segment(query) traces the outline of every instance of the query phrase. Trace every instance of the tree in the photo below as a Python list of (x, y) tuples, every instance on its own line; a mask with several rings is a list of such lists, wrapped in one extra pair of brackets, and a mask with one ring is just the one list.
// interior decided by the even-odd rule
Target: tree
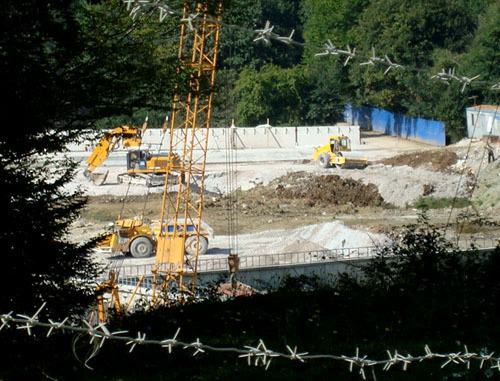
[(75, 172), (75, 165), (50, 155), (64, 151), (67, 143), (79, 137), (82, 128), (89, 128), (95, 120), (118, 114), (130, 114), (138, 108), (166, 109), (175, 83), (181, 78), (176, 73), (176, 47), (172, 43), (178, 27), (172, 22), (160, 25), (140, 18), (132, 21), (123, 5), (117, 0), (88, 3), (82, 0), (41, 2), (33, 0), (3, 2), (0, 17), (0, 80), (7, 99), (1, 104), (4, 128), (0, 129), (0, 171), (1, 203), (5, 209), (0, 239), (4, 264), (0, 272), (0, 310), (31, 311), (46, 300), (52, 317), (81, 312), (91, 300), (93, 288), (81, 284), (78, 280), (92, 278), (97, 271), (90, 258), (91, 243), (73, 243), (66, 235), (70, 225), (86, 201), (80, 191), (72, 192), (65, 187)]
[(343, 121), (343, 114), (345, 102), (348, 97), (348, 93), (351, 91), (349, 82), (347, 80), (347, 70), (343, 67), (343, 63), (334, 58), (328, 57), (322, 57), (322, 58), (305, 65), (305, 84), (302, 89), (302, 93), (304, 108), (302, 115), (303, 120), (302, 124), (309, 125), (332, 125), (339, 121)]
[[(461, 61), (463, 66), (463, 71), (467, 76), (482, 75), (478, 80), (495, 81), (500, 81), (500, 67), (498, 64), (499, 59), (498, 46), (500, 43), (500, 26), (498, 22), (500, 15), (500, 0), (493, 0), (481, 15), (479, 19), (479, 25), (473, 40), (469, 46)], [(500, 101), (498, 92), (486, 91), (473, 91), (474, 95), (479, 95), (479, 102), (495, 104), (499, 104)]]
[(235, 97), (237, 101), (237, 116), (238, 124), (250, 126), (260, 124), (265, 122), (266, 118), (269, 118), (272, 125), (280, 126), (281, 125), (287, 126), (299, 124), (303, 113), (302, 90), (304, 86), (304, 77), (300, 67), (289, 69), (282, 69), (273, 65), (264, 65), (260, 71), (249, 69), (244, 69), (241, 74), (235, 89)]
[[(323, 46), (328, 39), (337, 47), (345, 48), (345, 45), (352, 43), (350, 32), (357, 23), (358, 19), (369, 2), (368, 0), (304, 0), (302, 4), (304, 28), (304, 39), (308, 44), (318, 47)], [(310, 50), (308, 55), (316, 53)]]

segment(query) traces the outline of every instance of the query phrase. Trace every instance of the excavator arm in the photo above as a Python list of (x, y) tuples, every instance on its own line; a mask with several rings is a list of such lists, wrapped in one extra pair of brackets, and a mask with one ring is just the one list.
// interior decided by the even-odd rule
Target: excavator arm
[(87, 163), (84, 176), (95, 182), (103, 183), (108, 173), (104, 175), (92, 176), (95, 169), (101, 165), (109, 156), (112, 151), (118, 146), (121, 141), (122, 148), (135, 147), (141, 146), (142, 140), (142, 135), (147, 127), (147, 118), (141, 128), (134, 126), (120, 126), (108, 131), (104, 134), (86, 162)]

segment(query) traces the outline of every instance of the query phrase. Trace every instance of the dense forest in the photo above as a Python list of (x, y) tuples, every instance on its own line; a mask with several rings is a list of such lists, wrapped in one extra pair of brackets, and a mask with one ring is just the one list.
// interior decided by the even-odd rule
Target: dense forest
[[(500, 32), (499, 18), (500, 2), (496, 0), (413, 1), (403, 0), (261, 0), (249, 2), (235, 0), (225, 3), (223, 11), (223, 23), (213, 126), (228, 126), (233, 118), (238, 126), (255, 126), (269, 119), (273, 126), (332, 124), (341, 120), (344, 105), (349, 103), (372, 106), (411, 116), (444, 121), (451, 142), (465, 135), (465, 108), (475, 103), (498, 104), (498, 93), (490, 90), (491, 85), (471, 86), (462, 91), (462, 84), (453, 82), (449, 85), (429, 77), (442, 70), (454, 69), (457, 76), (473, 77), (479, 75), (481, 81), (498, 82), (500, 75), (498, 51)], [(371, 56), (373, 46), (378, 56), (383, 58), (387, 55), (392, 61), (409, 68), (424, 70), (428, 73), (409, 70), (391, 70), (384, 75), (385, 67), (374, 65), (362, 66), (352, 60), (344, 66), (345, 57), (336, 55), (314, 56), (329, 39), (335, 47), (346, 49), (348, 44), (358, 55)], [(272, 39), (269, 43), (254, 40), (253, 30), (262, 28), (267, 19), (274, 28), (273, 32), (281, 36), (289, 36), (293, 29), (293, 41), (305, 43), (304, 47), (288, 45)], [(152, 126), (161, 126), (164, 112), (141, 110), (133, 115), (133, 122), (139, 124), (149, 112), (152, 116)], [(114, 122), (130, 123), (130, 115), (100, 122), (100, 126), (111, 126)]]

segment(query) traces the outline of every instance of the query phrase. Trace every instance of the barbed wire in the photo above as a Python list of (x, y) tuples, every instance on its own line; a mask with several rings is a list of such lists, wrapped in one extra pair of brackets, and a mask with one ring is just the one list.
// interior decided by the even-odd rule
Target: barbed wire
[(239, 358), (247, 359), (248, 365), (261, 366), (267, 371), (273, 359), (278, 358), (305, 363), (309, 360), (329, 360), (347, 362), (350, 372), (357, 370), (364, 381), (368, 378), (366, 372), (369, 368), (374, 376), (375, 367), (380, 367), (384, 371), (388, 371), (399, 364), (404, 372), (411, 364), (433, 359), (442, 360), (441, 369), (451, 364), (460, 364), (465, 365), (467, 370), (471, 368), (471, 360), (479, 361), (479, 369), (483, 368), (486, 362), (490, 362), (489, 369), (500, 371), (500, 357), (495, 357), (493, 352), (485, 353), (485, 349), (478, 353), (469, 351), (466, 345), (459, 352), (443, 353), (433, 352), (428, 345), (424, 345), (424, 354), (414, 356), (408, 353), (404, 355), (398, 350), (391, 351), (387, 350), (387, 358), (378, 360), (369, 359), (367, 355), (362, 355), (357, 347), (354, 355), (314, 354), (304, 351), (299, 351), (297, 347), (286, 346), (287, 352), (281, 352), (273, 350), (267, 347), (261, 338), (256, 346), (246, 345), (242, 348), (213, 346), (202, 343), (199, 338), (192, 342), (186, 342), (179, 339), (180, 327), (171, 338), (161, 339), (147, 339), (145, 333), (137, 332), (137, 336), (125, 336), (128, 331), (110, 331), (105, 322), (94, 326), (84, 320), (84, 326), (77, 326), (68, 324), (69, 317), (59, 322), (49, 319), (45, 322), (39, 320), (39, 316), (47, 303), (43, 303), (41, 307), (32, 315), (7, 313), (0, 315), (0, 332), (5, 328), (14, 328), (25, 331), (31, 337), (34, 327), (41, 327), (47, 329), (46, 337), (50, 336), (56, 331), (81, 333), (88, 336), (89, 342), (94, 348), (83, 361), (85, 366), (92, 369), (87, 363), (95, 357), (104, 344), (106, 340), (111, 340), (123, 342), (125, 346), (129, 347), (129, 353), (133, 352), (137, 345), (156, 345), (166, 349), (170, 355), (175, 347), (179, 347), (185, 350), (193, 350), (192, 356), (195, 357), (202, 353), (215, 352), (235, 353)]
[[(344, 67), (352, 60), (361, 60), (360, 66), (385, 66), (384, 75), (388, 74), (392, 70), (409, 71), (429, 74), (431, 79), (435, 79), (445, 84), (449, 85), (452, 81), (462, 84), (461, 92), (464, 93), (465, 89), (473, 84), (490, 86), (489, 90), (494, 91), (500, 91), (500, 82), (484, 80), (485, 81), (477, 80), (481, 75), (476, 75), (468, 77), (463, 75), (455, 75), (455, 68), (443, 69), (437, 73), (433, 73), (427, 69), (413, 67), (402, 65), (392, 61), (387, 54), (382, 57), (376, 55), (374, 46), (372, 47), (371, 56), (368, 56), (356, 53), (356, 48), (352, 48), (347, 44), (347, 50), (343, 50), (334, 46), (330, 39), (325, 42), (324, 46), (320, 47), (292, 39), (295, 31), (294, 28), (288, 36), (282, 36), (274, 32), (274, 27), (268, 19), (263, 28), (254, 29), (250, 29), (244, 26), (220, 22), (221, 26), (244, 31), (254, 35), (253, 41), (257, 42), (261, 41), (266, 44), (270, 44), (272, 40), (282, 43), (289, 46), (307, 47), (316, 52), (314, 56), (336, 55), (345, 56)], [(200, 13), (186, 15), (181, 11), (176, 10), (163, 2), (158, 0), (122, 0), (127, 5), (127, 9), (133, 19), (137, 18), (140, 14), (151, 14), (155, 11), (158, 11), (159, 21), (164, 21), (167, 16), (180, 16), (179, 22), (186, 23), (191, 31), (197, 28), (193, 25), (198, 21), (203, 21), (198, 17)], [(209, 22), (219, 22), (208, 17), (205, 20)]]

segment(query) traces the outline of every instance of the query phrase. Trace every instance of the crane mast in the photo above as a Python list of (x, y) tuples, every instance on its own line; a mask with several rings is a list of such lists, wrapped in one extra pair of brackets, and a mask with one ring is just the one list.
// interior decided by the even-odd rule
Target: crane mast
[[(153, 271), (153, 303), (157, 302), (159, 298), (166, 295), (171, 285), (176, 284), (181, 295), (194, 293), (198, 268), (198, 253), (200, 238), (206, 159), (212, 109), (213, 92), (219, 43), (221, 3), (217, 5), (214, 16), (207, 16), (209, 1), (197, 3), (194, 10), (189, 9), (187, 1), (184, 5), (179, 47), (178, 56), (184, 71), (188, 72), (189, 78), (187, 91), (179, 86), (174, 97), (170, 129), (169, 155), (177, 154), (180, 160), (167, 168), (162, 200), (161, 217), (161, 228), (157, 244), (155, 264)], [(188, 228), (195, 229), (196, 234), (188, 236)], [(189, 254), (186, 250), (187, 245), (195, 249)]]

